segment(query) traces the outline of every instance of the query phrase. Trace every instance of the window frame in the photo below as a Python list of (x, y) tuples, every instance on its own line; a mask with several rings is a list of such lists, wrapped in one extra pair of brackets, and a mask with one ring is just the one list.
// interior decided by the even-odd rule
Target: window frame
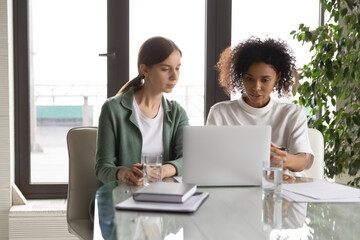
[(67, 189), (67, 184), (59, 184), (55, 185), (49, 184), (31, 184), (30, 181), (31, 170), (30, 147), (30, 108), (29, 97), (30, 93), (29, 74), (29, 64), (28, 43), (29, 39), (28, 30), (28, 1), (14, 0), (13, 4), (14, 14), (14, 87), (15, 131), (15, 182), (25, 197), (29, 199), (55, 198), (62, 198), (66, 197)]
[[(14, 34), (14, 89), (15, 125), (15, 182), (25, 197), (29, 199), (57, 199), (66, 198), (67, 192), (68, 184), (31, 184), (30, 179), (31, 175), (30, 152), (30, 112), (29, 93), (30, 89), (29, 80), (29, 60), (28, 47), (29, 37), (28, 33), (29, 29), (28, 22), (28, 1), (18, 0), (13, 0)], [(210, 107), (217, 102), (230, 99), (225, 94), (217, 82), (217, 74), (214, 68), (220, 54), (225, 48), (231, 44), (231, 10), (232, 0), (206, 0), (206, 22), (204, 27), (206, 28), (205, 50), (204, 105), (204, 122), (206, 120)], [(108, 4), (107, 8), (108, 14), (108, 52), (115, 52), (117, 57), (115, 60), (108, 58), (108, 78), (107, 97), (113, 96), (121, 86), (127, 82), (129, 77), (129, 0), (115, 1), (107, 0)], [(109, 71), (109, 68), (117, 70)]]

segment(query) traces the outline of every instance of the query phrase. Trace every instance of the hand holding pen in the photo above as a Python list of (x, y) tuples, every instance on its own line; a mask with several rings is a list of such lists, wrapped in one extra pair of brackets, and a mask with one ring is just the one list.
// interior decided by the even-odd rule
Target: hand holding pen
[(271, 153), (270, 160), (272, 163), (277, 165), (280, 164), (285, 168), (286, 166), (287, 155), (287, 151), (284, 150), (287, 148), (283, 147), (280, 147), (277, 145), (273, 143), (271, 143)]
[[(283, 170), (286, 170), (287, 168), (288, 149), (289, 148), (284, 147), (280, 147), (277, 145), (273, 143), (271, 143), (271, 152), (270, 161), (275, 164), (281, 164), (283, 168)], [(293, 176), (286, 174), (283, 173), (283, 180), (286, 181), (294, 181), (295, 179)]]

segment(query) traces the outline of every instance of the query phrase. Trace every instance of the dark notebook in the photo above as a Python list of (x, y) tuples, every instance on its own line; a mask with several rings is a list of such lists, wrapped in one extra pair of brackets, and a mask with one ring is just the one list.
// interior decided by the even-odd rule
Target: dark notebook
[(162, 202), (175, 203), (183, 203), (196, 192), (197, 187), (195, 184), (185, 183), (163, 182), (159, 182), (157, 183), (153, 183), (139, 190), (133, 194), (133, 199), (137, 201)]

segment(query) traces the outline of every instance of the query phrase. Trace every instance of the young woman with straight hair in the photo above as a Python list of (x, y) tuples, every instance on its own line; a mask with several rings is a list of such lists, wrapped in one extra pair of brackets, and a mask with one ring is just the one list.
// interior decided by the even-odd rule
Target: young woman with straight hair
[(139, 186), (143, 184), (143, 174), (141, 160), (141, 155), (162, 155), (163, 161), (161, 169), (161, 178), (177, 175), (181, 175), (182, 165), (182, 155), (183, 127), (188, 125), (188, 118), (184, 109), (175, 101), (170, 101), (165, 98), (162, 93), (171, 93), (179, 80), (182, 53), (177, 45), (169, 39), (162, 37), (152, 37), (143, 43), (138, 54), (138, 75), (122, 87), (116, 96), (109, 98), (104, 104), (101, 111), (98, 128), (96, 162), (95, 169), (100, 185), (110, 181), (121, 180), (128, 184)]

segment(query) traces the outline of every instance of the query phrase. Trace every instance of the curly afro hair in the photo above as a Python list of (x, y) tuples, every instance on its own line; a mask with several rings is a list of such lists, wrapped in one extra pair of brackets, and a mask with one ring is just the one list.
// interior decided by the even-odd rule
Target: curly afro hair
[(243, 76), (252, 64), (262, 62), (271, 65), (275, 72), (280, 75), (280, 79), (274, 87), (274, 91), (277, 91), (279, 97), (288, 96), (294, 83), (293, 76), (296, 72), (295, 65), (295, 58), (292, 51), (284, 41), (280, 40), (276, 40), (269, 38), (262, 41), (258, 38), (253, 37), (240, 43), (232, 49), (228, 47), (221, 53), (220, 58), (216, 66), (219, 73), (219, 84), (223, 87), (225, 92), (229, 95), (237, 90), (242, 92), (244, 91)]

